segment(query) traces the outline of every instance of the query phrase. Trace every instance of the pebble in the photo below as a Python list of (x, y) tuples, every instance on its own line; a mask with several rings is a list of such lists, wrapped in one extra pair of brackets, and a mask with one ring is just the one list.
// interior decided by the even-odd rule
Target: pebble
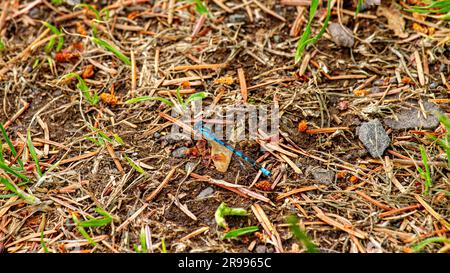
[(229, 16), (229, 21), (232, 23), (236, 23), (245, 22), (246, 20), (246, 15), (241, 13), (235, 13), (237, 14), (233, 14)]
[(171, 133), (167, 135), (160, 138), (163, 140), (166, 140), (169, 144), (173, 144), (182, 141), (187, 143), (190, 144), (192, 143), (192, 139), (190, 135), (181, 133)]
[(391, 140), (384, 129), (381, 123), (377, 118), (368, 122), (363, 123), (358, 130), (358, 135), (360, 140), (364, 145), (373, 158), (377, 158), (382, 156), (385, 150), (390, 144)]
[(267, 247), (264, 245), (258, 245), (255, 250), (256, 253), (266, 253), (267, 251)]
[(172, 156), (176, 158), (184, 158), (186, 157), (186, 153), (188, 150), (189, 149), (185, 147), (182, 147), (178, 148), (173, 151), (172, 152)]
[(214, 193), (214, 189), (212, 187), (208, 187), (203, 190), (197, 195), (196, 199), (202, 199), (210, 196)]
[(434, 89), (438, 87), (439, 85), (440, 84), (436, 82), (432, 82), (429, 84), (429, 88), (432, 89)]
[(196, 166), (196, 163), (192, 162), (187, 162), (189, 163), (186, 163), (185, 167), (185, 171), (188, 173), (192, 172), (192, 170), (193, 172)]
[(333, 183), (335, 175), (334, 171), (328, 170), (320, 167), (316, 168), (318, 167), (315, 168), (311, 170), (313, 176), (316, 181), (323, 184), (328, 184), (326, 185)]
[(423, 104), (427, 117), (425, 118), (423, 114), (418, 105), (413, 109), (408, 109), (400, 111), (396, 116), (397, 120), (395, 117), (385, 118), (384, 123), (389, 127), (396, 130), (403, 129), (423, 128), (428, 129), (435, 129), (439, 124), (438, 118), (433, 114), (440, 111), (439, 106), (433, 103), (429, 102), (424, 102)]
[(345, 47), (352, 47), (354, 44), (354, 38), (352, 34), (351, 35), (352, 31), (346, 27), (341, 25), (342, 24), (335, 23), (331, 23), (328, 27), (328, 29), (332, 37), (332, 39), (338, 46)]

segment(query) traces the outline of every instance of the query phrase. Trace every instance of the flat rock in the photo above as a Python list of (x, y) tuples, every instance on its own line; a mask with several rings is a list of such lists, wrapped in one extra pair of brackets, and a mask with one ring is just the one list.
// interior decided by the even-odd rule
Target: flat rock
[(203, 190), (197, 195), (196, 199), (202, 199), (210, 196), (214, 193), (214, 189), (212, 187), (208, 187)]
[(372, 157), (381, 157), (386, 149), (390, 144), (391, 140), (384, 129), (381, 123), (378, 119), (375, 119), (364, 123), (359, 127), (358, 134), (360, 140), (364, 145)]
[(423, 105), (426, 113), (426, 117), (425, 117), (417, 104), (415, 108), (403, 110), (399, 113), (393, 117), (387, 118), (384, 119), (384, 123), (389, 127), (396, 130), (403, 129), (423, 128), (426, 129), (435, 129), (439, 124), (439, 120), (434, 114), (440, 111), (439, 107), (435, 104), (430, 102), (424, 102)]
[(317, 182), (324, 184), (329, 184), (333, 183), (335, 175), (335, 174), (333, 171), (325, 169), (320, 167), (315, 167), (317, 168), (312, 168), (310, 171)]
[(338, 46), (345, 47), (353, 47), (354, 43), (354, 38), (352, 34), (351, 35), (352, 31), (346, 27), (341, 25), (342, 24), (334, 23), (329, 23), (331, 24), (327, 27), (332, 37), (332, 39)]

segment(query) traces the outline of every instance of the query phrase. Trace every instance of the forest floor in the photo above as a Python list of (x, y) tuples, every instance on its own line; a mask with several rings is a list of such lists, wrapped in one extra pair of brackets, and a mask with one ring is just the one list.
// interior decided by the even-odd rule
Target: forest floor
[[(294, 62), (296, 44), (309, 18), (309, 6), (288, 5), (296, 1), (255, 0), (205, 1), (209, 11), (202, 25), (194, 2), (168, 0), (90, 1), (100, 11), (98, 17), (92, 9), (74, 6), (74, 1), (30, 1), (6, 0), (0, 6), (0, 121), (7, 131), (1, 139), (0, 230), (0, 252), (134, 252), (139, 251), (170, 252), (304, 252), (307, 248), (292, 235), (287, 219), (292, 213), (298, 217), (300, 226), (321, 252), (449, 252), (450, 178), (447, 154), (433, 137), (442, 138), (447, 131), (435, 116), (437, 111), (448, 116), (450, 80), (450, 24), (429, 14), (414, 14), (405, 10), (413, 1), (382, 1), (382, 5), (365, 8), (355, 17), (355, 5), (349, 1), (333, 1), (330, 21), (336, 28), (343, 24), (349, 30), (340, 41), (329, 26), (317, 43), (308, 47), (298, 63)], [(233, 146), (257, 161), (273, 174), (268, 177), (234, 154), (225, 173), (218, 171), (214, 164), (224, 158), (211, 156), (211, 141), (169, 138), (173, 120), (169, 106), (157, 100), (124, 103), (130, 99), (145, 96), (157, 96), (176, 101), (179, 86), (183, 97), (199, 92), (208, 92), (203, 104), (217, 107), (278, 104), (280, 117), (279, 138), (238, 141)], [(227, 229), (217, 225), (214, 214), (221, 203), (248, 211), (247, 216), (227, 216)], [(259, 231), (224, 240), (227, 231), (256, 225)], [(323, 4), (312, 22), (312, 34), (318, 33), (327, 14)], [(88, 89), (83, 91), (75, 78), (63, 77), (74, 72), (83, 78)], [(99, 45), (98, 40), (106, 41), (121, 52), (123, 56)], [(62, 32), (52, 32), (42, 21), (57, 27)], [(350, 39), (350, 47), (339, 46), (343, 39)], [(424, 163), (421, 146), (428, 159)]]

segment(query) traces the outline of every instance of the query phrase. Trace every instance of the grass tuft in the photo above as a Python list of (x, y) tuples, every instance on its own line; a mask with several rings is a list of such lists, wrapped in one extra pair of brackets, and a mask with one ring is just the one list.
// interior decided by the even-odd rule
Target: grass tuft
[(423, 170), (420, 166), (416, 166), (418, 171), (424, 179), (425, 181), (425, 185), (424, 194), (429, 194), (430, 188), (432, 186), (432, 182), (430, 170), (428, 162), (428, 158), (426, 152), (425, 153), (425, 149), (421, 144), (420, 146), (420, 150), (422, 158), (422, 162), (423, 162), (425, 170)]
[(311, 44), (315, 44), (321, 37), (325, 31), (329, 21), (331, 13), (331, 0), (327, 3), (327, 14), (324, 22), (322, 27), (319, 32), (314, 38), (310, 38), (311, 34), (311, 26), (319, 5), (319, 0), (312, 0), (310, 5), (309, 18), (308, 22), (303, 33), (301, 37), (298, 41), (295, 56), (295, 63), (299, 62), (307, 46)]
[(298, 224), (299, 220), (298, 219), (295, 215), (292, 215), (288, 217), (288, 222), (290, 226), (290, 228), (292, 232), (297, 239), (299, 241), (304, 245), (309, 253), (318, 253), (317, 249), (315, 245), (312, 241), (306, 234), (299, 226)]

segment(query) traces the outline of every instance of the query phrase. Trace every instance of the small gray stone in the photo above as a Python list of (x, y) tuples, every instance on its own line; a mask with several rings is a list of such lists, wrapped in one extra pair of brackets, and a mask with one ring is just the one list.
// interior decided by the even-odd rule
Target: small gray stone
[(267, 247), (264, 245), (258, 245), (256, 248), (256, 253), (266, 253), (267, 251)]
[(233, 23), (245, 22), (246, 18), (246, 15), (241, 13), (236, 13), (229, 16), (229, 20), (232, 24)]
[(184, 158), (186, 157), (186, 153), (188, 150), (189, 149), (185, 147), (182, 147), (178, 148), (173, 151), (172, 152), (172, 156), (176, 158)]
[(435, 129), (439, 124), (438, 118), (434, 114), (440, 111), (439, 107), (435, 104), (430, 102), (424, 102), (423, 104), (427, 117), (425, 118), (423, 114), (418, 105), (414, 109), (404, 110), (400, 111), (400, 113), (396, 115), (397, 119), (393, 118), (384, 118), (384, 123), (391, 128), (396, 130), (403, 129), (423, 128), (428, 129)]
[(391, 140), (384, 129), (381, 122), (377, 119), (367, 122), (363, 123), (359, 128), (358, 133), (359, 138), (366, 148), (372, 157), (381, 157), (386, 148), (390, 145)]
[(197, 195), (196, 199), (202, 199), (210, 196), (214, 193), (214, 189), (212, 187), (208, 187), (203, 190)]
[(345, 47), (352, 47), (354, 44), (354, 38), (352, 34), (351, 35), (352, 31), (346, 27), (341, 25), (342, 24), (335, 23), (331, 23), (328, 27), (328, 29), (332, 37), (332, 39), (338, 46)]
[(196, 163), (192, 162), (189, 162), (185, 164), (185, 171), (188, 173), (193, 172), (196, 166)]
[(329, 170), (319, 167), (318, 167), (311, 170), (312, 174), (317, 182), (325, 184), (329, 184), (333, 183), (335, 175), (335, 174), (333, 171)]

